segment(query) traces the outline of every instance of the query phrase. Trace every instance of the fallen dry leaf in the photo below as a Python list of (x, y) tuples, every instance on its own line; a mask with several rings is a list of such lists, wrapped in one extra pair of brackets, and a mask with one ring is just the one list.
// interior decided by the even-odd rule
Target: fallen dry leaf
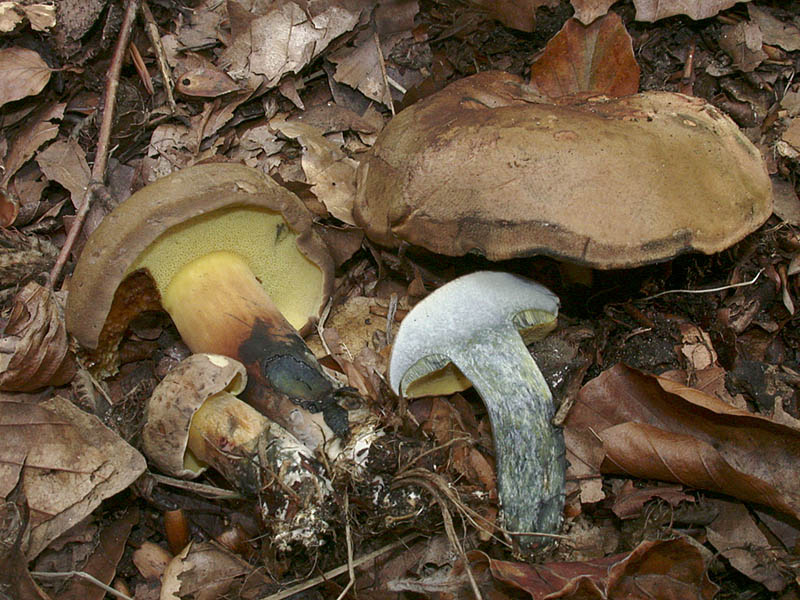
[(535, 25), (535, 14), (537, 9), (541, 7), (546, 6), (551, 8), (558, 5), (558, 0), (524, 0), (520, 1), (512, 0), (471, 0), (473, 4), (481, 6), (493, 17), (508, 27), (528, 32), (532, 32)]
[[(139, 511), (137, 507), (130, 508), (118, 519), (104, 527), (95, 541), (96, 545), (92, 553), (82, 567), (82, 571), (92, 576), (106, 585), (110, 585), (117, 571), (117, 567), (132, 529), (139, 522)], [(103, 600), (107, 592), (90, 581), (80, 578), (74, 578), (59, 594), (59, 600)]]
[(575, 12), (574, 17), (585, 25), (588, 25), (598, 18), (606, 14), (611, 6), (617, 0), (570, 0)]
[(741, 22), (735, 25), (724, 26), (719, 41), (720, 47), (730, 56), (734, 63), (734, 67), (745, 72), (751, 72), (769, 57), (762, 49), (762, 33), (757, 24), (752, 22)]
[(75, 370), (74, 359), (70, 353), (62, 305), (51, 290), (34, 282), (29, 282), (16, 297), (7, 323), (0, 341), (0, 391), (34, 391), (45, 387), (62, 385), (70, 380)]
[(51, 70), (37, 52), (29, 49), (17, 47), (0, 48), (0, 106), (20, 99), (29, 96), (38, 94), (49, 81)]
[(800, 492), (795, 474), (800, 468), (800, 431), (733, 407), (715, 397), (667, 379), (648, 375), (620, 364), (606, 371), (585, 385), (565, 422), (565, 439), (572, 475), (593, 475), (598, 472), (624, 474), (635, 477), (668, 481), (730, 495), (748, 501), (766, 505), (796, 518), (800, 516)]
[(631, 552), (583, 562), (565, 562), (534, 565), (489, 559), (492, 574), (498, 579), (526, 591), (536, 600), (555, 597), (579, 600), (620, 600), (634, 598), (694, 598), (712, 600), (718, 588), (708, 577), (706, 564), (707, 559), (696, 544), (682, 538), (667, 540), (642, 542)]
[(762, 34), (764, 43), (772, 45), (776, 45), (788, 51), (795, 51), (800, 50), (800, 26), (789, 22), (781, 21), (770, 13), (767, 8), (762, 8), (749, 4), (748, 7), (748, 13), (753, 22), (757, 24)]
[(44, 143), (54, 138), (59, 132), (59, 122), (63, 116), (66, 107), (66, 103), (54, 103), (45, 106), (28, 119), (28, 124), (21, 129), (14, 138), (5, 161), (5, 170), (0, 184), (0, 188), (5, 188), (11, 178), (35, 153)]
[(686, 494), (681, 486), (651, 486), (643, 488), (638, 488), (634, 486), (632, 481), (628, 480), (624, 484), (623, 488), (617, 493), (611, 510), (621, 519), (627, 519), (634, 518), (640, 515), (643, 506), (652, 499), (657, 498), (665, 501), (675, 508), (682, 502), (695, 502), (694, 497)]
[(89, 515), (105, 499), (128, 487), (146, 468), (144, 457), (93, 416), (83, 412), (68, 400), (57, 396), (44, 402), (36, 403), (20, 395), (0, 394), (0, 498), (6, 499), (20, 481), (30, 507), (30, 534), (23, 547), (28, 560), (32, 560), (54, 539)]
[[(190, 543), (167, 565), (162, 578), (161, 598), (166, 599), (191, 598), (195, 600), (216, 600), (223, 597), (238, 597), (242, 586), (254, 588), (265, 583), (265, 577), (245, 561), (213, 542)], [(257, 595), (243, 597), (262, 597)]]
[(270, 126), (286, 136), (297, 140), (303, 147), (302, 166), (307, 182), (312, 185), (312, 191), (325, 206), (332, 216), (349, 225), (355, 225), (352, 215), (352, 211), (355, 194), (357, 162), (349, 157), (334, 143), (324, 137), (319, 129), (297, 120), (289, 121), (276, 117), (270, 121)]
[(4, 565), (0, 572), (0, 591), (5, 597), (17, 600), (50, 600), (49, 596), (42, 591), (32, 578), (27, 568), (28, 561), (22, 549), (23, 542), (28, 528), (30, 511), (21, 485), (17, 485), (6, 497), (5, 501), (0, 503), (0, 565)]
[(85, 153), (76, 140), (70, 139), (63, 141), (59, 140), (51, 144), (37, 155), (36, 160), (40, 168), (47, 178), (60, 184), (69, 191), (73, 206), (78, 208), (82, 201), (91, 176)]
[(531, 66), (530, 83), (536, 90), (552, 98), (582, 93), (598, 94), (615, 97), (633, 94), (638, 91), (640, 70), (634, 56), (632, 41), (619, 16), (615, 13), (611, 13), (587, 26), (574, 19), (569, 19), (558, 33), (548, 42), (542, 55)]
[(284, 2), (270, 8), (266, 15), (252, 19), (250, 26), (251, 48), (249, 59), (249, 67), (252, 72), (264, 76), (270, 86), (276, 85), (280, 78), (287, 73), (296, 73), (324, 50), (333, 39), (350, 30), (357, 24), (360, 13), (350, 11), (333, 3), (325, 9), (312, 17), (297, 4), (293, 2)]
[(751, 579), (760, 583), (772, 592), (779, 592), (788, 585), (788, 573), (782, 575), (778, 558), (788, 561), (789, 556), (777, 546), (773, 547), (765, 535), (761, 531), (747, 508), (742, 503), (710, 498), (704, 501), (717, 510), (717, 517), (706, 528), (709, 543), (721, 554), (730, 561), (731, 565)]
[(186, 72), (176, 79), (175, 90), (188, 96), (215, 98), (241, 89), (239, 85), (226, 73), (212, 64), (207, 64)]
[(749, 0), (633, 0), (636, 10), (635, 20), (651, 22), (672, 16), (684, 14), (695, 20), (705, 19), (713, 16), (739, 2), (749, 2)]

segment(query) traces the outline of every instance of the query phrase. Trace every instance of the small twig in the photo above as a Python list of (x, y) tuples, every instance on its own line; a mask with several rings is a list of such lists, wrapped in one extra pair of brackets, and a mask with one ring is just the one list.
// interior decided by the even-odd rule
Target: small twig
[(344, 499), (345, 527), (347, 551), (348, 569), (349, 579), (348, 583), (336, 599), (338, 600), (342, 600), (353, 586), (355, 582), (355, 573), (353, 565), (353, 548), (351, 530), (349, 520), (349, 496), (345, 494)]
[(157, 474), (152, 473), (148, 475), (155, 481), (162, 484), (196, 493), (207, 498), (225, 500), (237, 500), (245, 498), (240, 494), (231, 490), (227, 490), (206, 484), (177, 479)]
[(109, 147), (117, 92), (123, 60), (128, 47), (131, 31), (140, 0), (130, 0), (127, 6), (115, 49), (106, 77), (106, 85), (104, 97), (103, 114), (90, 182), (85, 191), (83, 199), (57, 259), (50, 273), (48, 285), (54, 290), (64, 266), (81, 231), (98, 188), (102, 188), (109, 154)]
[(709, 293), (713, 293), (735, 288), (749, 286), (754, 284), (758, 279), (765, 269), (761, 268), (751, 280), (734, 284), (711, 288), (699, 289), (678, 289), (665, 291), (639, 299), (643, 301), (654, 299), (665, 295), (679, 293), (698, 294)]
[(108, 593), (125, 600), (134, 600), (134, 599), (105, 584), (89, 574), (81, 571), (69, 571), (64, 573), (54, 572), (30, 572), (31, 576), (43, 578), (67, 578), (75, 576), (85, 579)]
[(168, 62), (166, 56), (159, 34), (157, 25), (149, 8), (147, 0), (142, 0), (141, 6), (142, 12), (145, 22), (145, 30), (148, 37), (154, 50), (160, 73), (163, 81), (163, 85), (167, 98), (167, 102), (171, 113), (176, 114), (177, 108), (173, 93), (173, 84)]
[(377, 31), (376, 30), (373, 34), (378, 56), (379, 62), (384, 84), (384, 97), (393, 117), (395, 114), (395, 110), (391, 93), (389, 79), (386, 69), (385, 63), (379, 38)]
[(391, 296), (386, 319), (386, 341), (387, 345), (392, 343), (393, 339), (392, 328), (398, 306), (398, 295), (392, 292)]
[(414, 533), (406, 536), (373, 552), (352, 561), (352, 564), (344, 565), (335, 568), (320, 575), (277, 593), (264, 597), (260, 600), (282, 600), (318, 585), (347, 572), (384, 554), (400, 546), (404, 546), (415, 539), (422, 536), (418, 533)]

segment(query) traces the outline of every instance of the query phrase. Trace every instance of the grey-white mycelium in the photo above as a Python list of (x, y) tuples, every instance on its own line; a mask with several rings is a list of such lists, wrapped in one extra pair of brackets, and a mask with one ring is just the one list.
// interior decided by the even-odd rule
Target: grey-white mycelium
[[(439, 288), (416, 305), (402, 321), (392, 350), (389, 369), (390, 385), (395, 392), (405, 397), (453, 393), (473, 385), (485, 403), (494, 435), (499, 497), (506, 529), (521, 533), (554, 533), (560, 525), (564, 503), (565, 450), (562, 432), (551, 424), (554, 413), (552, 396), (547, 384), (525, 344), (544, 336), (555, 327), (559, 305), (558, 297), (540, 284), (508, 273), (483, 271), (460, 277)], [(517, 540), (523, 549), (542, 542), (542, 536), (520, 536)]]

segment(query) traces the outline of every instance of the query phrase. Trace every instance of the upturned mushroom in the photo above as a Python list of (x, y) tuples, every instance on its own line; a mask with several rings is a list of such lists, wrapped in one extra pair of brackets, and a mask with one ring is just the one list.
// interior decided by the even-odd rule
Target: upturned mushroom
[[(550, 423), (554, 414), (553, 395), (525, 344), (543, 337), (555, 327), (559, 304), (558, 297), (538, 283), (507, 273), (482, 271), (463, 276), (444, 285), (416, 304), (401, 323), (391, 353), (389, 371), (390, 385), (397, 394), (406, 397), (453, 393), (473, 385), (485, 403), (492, 427), (495, 447), (499, 497), (506, 528), (515, 533), (554, 533), (560, 525), (564, 503), (565, 447), (561, 431)], [(514, 537), (524, 550), (546, 541), (541, 536)]]
[(761, 154), (728, 117), (701, 99), (668, 92), (648, 92), (616, 99), (598, 98), (557, 105), (542, 99), (518, 77), (500, 72), (486, 72), (462, 79), (399, 113), (382, 131), (359, 167), (354, 218), (372, 240), (389, 247), (407, 243), (453, 257), (473, 252), (495, 261), (541, 254), (600, 269), (627, 268), (658, 262), (691, 250), (712, 254), (727, 248), (760, 226), (772, 212), (771, 184)]
[[(184, 360), (169, 372), (158, 385), (148, 401), (142, 437), (143, 449), (151, 464), (166, 474), (189, 479), (197, 477), (210, 466), (219, 472), (244, 496), (269, 498), (269, 505), (265, 507), (265, 516), (272, 516), (275, 523), (285, 533), (314, 522), (321, 533), (328, 526), (323, 522), (316, 523), (314, 513), (331, 493), (330, 482), (314, 468), (319, 466), (310, 450), (282, 427), (266, 418), (236, 396), (246, 388), (247, 373), (241, 363), (225, 356), (209, 354), (194, 354)], [(280, 513), (286, 518), (273, 518)], [(267, 487), (274, 488), (266, 495)]]
[(332, 286), (334, 264), (323, 241), (313, 232), (311, 216), (299, 199), (260, 172), (238, 164), (216, 163), (185, 168), (139, 190), (107, 216), (89, 238), (70, 281), (66, 312), (67, 328), (91, 354), (97, 369), (114, 369), (117, 345), (133, 317), (145, 310), (167, 310), (187, 346), (195, 353), (217, 353), (244, 362), (251, 380), (245, 398), (260, 411), (289, 430), (312, 450), (347, 430), (347, 414), (336, 401), (341, 390), (327, 377), (297, 331), (305, 331), (327, 302)]

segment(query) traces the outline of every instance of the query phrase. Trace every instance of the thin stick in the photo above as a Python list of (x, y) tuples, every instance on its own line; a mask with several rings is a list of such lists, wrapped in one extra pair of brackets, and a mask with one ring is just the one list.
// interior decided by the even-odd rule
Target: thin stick
[(378, 56), (380, 69), (384, 83), (384, 98), (390, 109), (392, 116), (396, 115), (390, 88), (389, 79), (387, 72), (378, 34), (376, 30), (373, 34)]
[(173, 83), (166, 55), (158, 31), (158, 27), (150, 10), (147, 0), (142, 0), (141, 6), (143, 15), (145, 22), (145, 30), (152, 45), (155, 53), (158, 66), (163, 81), (163, 85), (167, 98), (167, 102), (171, 113), (176, 114), (177, 108), (173, 93)]
[(81, 571), (70, 571), (68, 572), (30, 572), (31, 576), (43, 578), (68, 578), (74, 576), (85, 579), (108, 593), (118, 597), (124, 600), (134, 600), (134, 599), (105, 584), (91, 575)]
[(711, 288), (699, 289), (678, 289), (665, 291), (639, 299), (640, 300), (649, 300), (669, 294), (682, 293), (694, 294), (713, 293), (735, 288), (749, 286), (754, 284), (758, 279), (765, 269), (760, 269), (756, 275), (751, 280), (734, 284)]
[(342, 600), (353, 586), (355, 581), (355, 573), (353, 563), (353, 548), (351, 531), (349, 519), (349, 497), (346, 493), (344, 499), (345, 525), (347, 551), (348, 569), (349, 579), (348, 583), (336, 599), (338, 600)]
[(400, 546), (408, 545), (407, 544), (422, 535), (418, 533), (408, 535), (393, 543), (387, 545), (373, 552), (352, 561), (352, 564), (344, 565), (335, 568), (323, 574), (277, 593), (265, 597), (260, 600), (282, 600), (298, 593), (316, 586), (342, 574), (353, 568), (357, 567), (374, 559)]
[(131, 30), (139, 4), (139, 0), (130, 0), (127, 5), (116, 46), (106, 77), (106, 85), (104, 97), (103, 114), (92, 172), (92, 178), (85, 191), (83, 199), (64, 244), (50, 273), (48, 287), (54, 289), (85, 221), (91, 205), (91, 200), (102, 186), (105, 178), (116, 97), (123, 60), (129, 43)]

